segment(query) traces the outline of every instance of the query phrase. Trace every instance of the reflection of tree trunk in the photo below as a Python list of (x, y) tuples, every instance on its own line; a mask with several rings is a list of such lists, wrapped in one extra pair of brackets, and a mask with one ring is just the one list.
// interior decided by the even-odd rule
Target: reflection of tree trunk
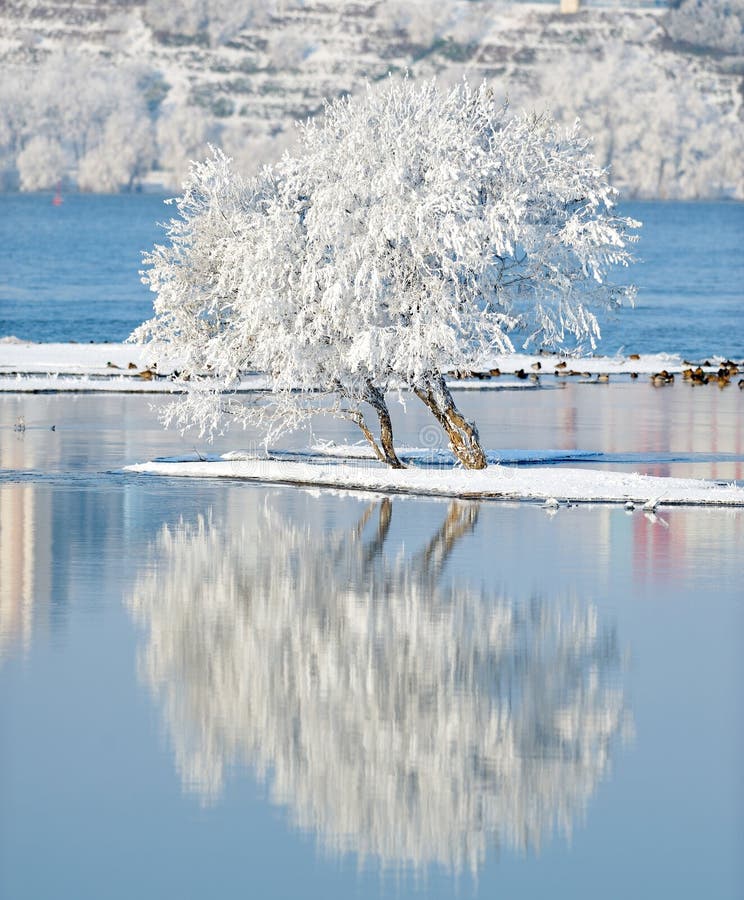
[[(448, 507), (447, 514), (438, 531), (433, 535), (424, 549), (417, 555), (415, 569), (426, 583), (434, 587), (440, 579), (443, 569), (453, 550), (462, 537), (471, 532), (477, 524), (479, 512), (479, 504), (454, 501)], [(363, 547), (364, 570), (371, 582), (372, 571), (370, 567), (382, 553), (391, 525), (393, 506), (391, 498), (385, 498), (377, 504), (370, 505), (355, 526), (353, 533), (358, 541), (375, 508), (379, 508), (379, 516), (375, 536)]]
[(426, 404), (448, 436), (453, 451), (465, 468), (472, 469), (484, 469), (487, 465), (486, 456), (480, 444), (476, 425), (467, 421), (457, 408), (442, 374), (429, 375), (418, 385), (414, 387), (415, 394)]
[(457, 542), (465, 535), (473, 531), (477, 522), (479, 513), (479, 504), (453, 501), (449, 506), (447, 515), (439, 530), (431, 539), (421, 554), (421, 568), (428, 575), (433, 585), (439, 580), (441, 573)]
[(373, 540), (365, 547), (364, 554), (365, 570), (371, 562), (373, 562), (378, 555), (382, 556), (382, 551), (390, 529), (392, 513), (392, 501), (388, 498), (384, 498), (379, 505), (379, 517), (377, 531)]
[(357, 523), (352, 533), (354, 542), (360, 540), (364, 529), (378, 503), (371, 503), (367, 508)]

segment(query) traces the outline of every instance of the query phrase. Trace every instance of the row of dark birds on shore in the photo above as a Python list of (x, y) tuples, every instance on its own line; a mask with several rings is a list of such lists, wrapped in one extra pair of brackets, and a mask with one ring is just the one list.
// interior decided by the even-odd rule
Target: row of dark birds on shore
[[(711, 383), (723, 387), (730, 385), (733, 377), (744, 371), (744, 363), (738, 364), (730, 360), (723, 361), (716, 371), (707, 360), (699, 365), (685, 361), (686, 368), (681, 372), (683, 380), (693, 385), (707, 384)], [(486, 380), (503, 375), (499, 368), (493, 368), (486, 371), (456, 370), (445, 373), (450, 377), (457, 379), (471, 379)], [(580, 377), (585, 379), (592, 378), (592, 372), (569, 369), (565, 360), (555, 364), (553, 375), (557, 377)], [(539, 383), (543, 368), (541, 361), (535, 361), (530, 367), (532, 371), (528, 372), (521, 368), (511, 373), (519, 379)], [(675, 383), (675, 374), (663, 369), (650, 375), (651, 384), (656, 387)], [(596, 383), (609, 383), (610, 373), (599, 373), (592, 381)], [(635, 380), (639, 377), (637, 372), (629, 372), (630, 379)], [(744, 389), (744, 377), (737, 381), (739, 389)], [(632, 360), (640, 359), (639, 354), (631, 354), (628, 358)]]
[[(733, 377), (744, 372), (744, 363), (738, 364), (730, 360), (723, 361), (715, 371), (708, 360), (700, 364), (685, 362), (687, 367), (682, 371), (682, 379), (694, 386), (712, 383), (722, 387), (730, 385)], [(445, 374), (456, 379), (469, 379), (488, 380), (502, 375), (500, 368), (492, 368), (486, 371), (454, 370)], [(592, 378), (592, 372), (569, 369), (566, 360), (556, 363), (553, 374), (557, 377), (581, 377), (585, 379)], [(540, 361), (535, 361), (530, 367), (532, 371), (527, 372), (522, 367), (512, 373), (519, 379), (539, 383), (543, 367)], [(658, 387), (674, 383), (675, 374), (663, 369), (650, 375), (651, 385)], [(152, 367), (136, 372), (139, 377), (148, 381), (159, 376)], [(598, 373), (593, 381), (597, 383), (609, 383), (611, 376), (607, 373)], [(737, 382), (739, 389), (744, 389), (744, 378), (740, 378)], [(130, 362), (126, 369), (135, 370), (139, 368), (136, 364)], [(107, 368), (120, 369), (115, 363), (107, 362)], [(638, 378), (638, 373), (630, 372), (630, 378), (634, 380)], [(639, 359), (639, 354), (632, 354), (628, 359)]]
[[(151, 380), (156, 377), (159, 374), (152, 369), (154, 368), (146, 368), (142, 369), (133, 362), (129, 362), (126, 368), (130, 373), (144, 380)], [(106, 368), (117, 370), (121, 369), (120, 366), (110, 361), (106, 363)]]
[[(743, 371), (743, 367), (730, 360), (726, 360), (715, 370), (706, 371), (703, 366), (711, 367), (708, 361), (700, 365), (696, 365), (692, 363), (686, 363), (687, 367), (682, 372), (682, 379), (693, 386), (713, 384), (722, 388), (730, 385), (734, 377)], [(675, 375), (665, 370), (650, 375), (653, 386), (662, 386), (674, 382)], [(737, 381), (739, 389), (744, 389), (744, 377)]]

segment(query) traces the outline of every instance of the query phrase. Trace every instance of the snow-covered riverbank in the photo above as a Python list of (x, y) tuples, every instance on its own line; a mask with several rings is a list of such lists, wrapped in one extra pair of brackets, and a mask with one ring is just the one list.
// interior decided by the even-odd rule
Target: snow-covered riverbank
[[(182, 385), (172, 379), (180, 361), (174, 359), (158, 369), (151, 366), (147, 347), (118, 343), (88, 344), (64, 343), (30, 343), (5, 339), (0, 342), (0, 392), (83, 392), (169, 393), (182, 390)], [(489, 390), (552, 384), (564, 379), (593, 379), (606, 376), (610, 377), (651, 376), (664, 370), (670, 374), (679, 374), (691, 364), (700, 365), (707, 373), (715, 373), (723, 359), (716, 357), (698, 360), (686, 360), (675, 354), (662, 354), (572, 357), (549, 353), (492, 355), (472, 372), (458, 372), (449, 379), (452, 387), (465, 390)], [(262, 375), (248, 374), (241, 380), (240, 390), (259, 391), (268, 389), (266, 380)], [(738, 360), (739, 368), (744, 371), (744, 363)]]
[(579, 469), (550, 466), (525, 469), (495, 464), (480, 472), (451, 468), (411, 467), (400, 470), (387, 469), (370, 462), (356, 465), (318, 460), (312, 462), (290, 461), (265, 458), (231, 458), (216, 460), (182, 461), (154, 461), (128, 466), (127, 471), (140, 474), (171, 477), (226, 478), (259, 482), (378, 492), (477, 499), (544, 501), (549, 508), (556, 509), (563, 503), (622, 503), (652, 511), (657, 507), (687, 505), (744, 507), (744, 488), (698, 479), (666, 478), (585, 468)]

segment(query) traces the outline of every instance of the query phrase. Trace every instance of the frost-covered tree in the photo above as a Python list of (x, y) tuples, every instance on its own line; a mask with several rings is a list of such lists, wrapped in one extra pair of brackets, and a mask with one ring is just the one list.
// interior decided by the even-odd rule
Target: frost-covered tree
[(208, 143), (216, 137), (214, 126), (202, 108), (182, 105), (168, 104), (163, 110), (157, 124), (157, 142), (160, 167), (168, 173), (173, 184), (180, 184), (187, 178), (191, 161), (203, 157), (208, 149)]
[(68, 146), (73, 158), (77, 162), (98, 144), (109, 117), (131, 109), (135, 115), (147, 118), (146, 109), (138, 87), (136, 72), (130, 68), (118, 69), (108, 63), (71, 50), (51, 55), (38, 70), (32, 84), (29, 98), (35, 131), (57, 139)]
[[(150, 286), (157, 292), (156, 317), (136, 332), (139, 339), (155, 338), (170, 352), (185, 354), (196, 370), (210, 369), (226, 389), (248, 367), (269, 373), (279, 414), (271, 423), (295, 424), (311, 390), (339, 397), (335, 411), (356, 418), (371, 441), (360, 410), (361, 402), (370, 402), (380, 416), (382, 449), (372, 440), (380, 458), (397, 465), (384, 395), (392, 389), (408, 389), (426, 404), (445, 431), (460, 462), (470, 469), (487, 465), (476, 428), (459, 411), (441, 373), (452, 367), (472, 365), (490, 351), (512, 351), (511, 331), (518, 327), (545, 344), (595, 339), (599, 334), (595, 310), (619, 304), (632, 292), (606, 281), (608, 267), (629, 262), (629, 229), (638, 224), (613, 212), (614, 194), (577, 126), (564, 132), (546, 115), (509, 116), (485, 85), (473, 90), (466, 83), (443, 95), (433, 81), (422, 85), (391, 81), (381, 89), (328, 104), (323, 120), (301, 126), (299, 151), (244, 185), (232, 172), (222, 153), (195, 167), (169, 231), (171, 246), (158, 247), (150, 257)], [(182, 406), (183, 416), (213, 428), (220, 416), (194, 390)], [(232, 411), (244, 421), (267, 415), (263, 407)]]
[(150, 120), (136, 111), (127, 109), (113, 113), (107, 120), (100, 141), (81, 160), (78, 170), (78, 185), (80, 189), (103, 192), (116, 192), (122, 190), (131, 190), (135, 182), (149, 171), (154, 160), (154, 143)]
[(50, 188), (62, 179), (67, 167), (67, 161), (64, 150), (58, 141), (44, 136), (38, 136), (31, 139), (17, 157), (17, 163), (21, 189), (28, 191), (46, 190)]
[(22, 190), (37, 190), (49, 186), (63, 176), (79, 181), (83, 189), (101, 191), (127, 189), (150, 168), (153, 160), (150, 118), (139, 81), (140, 70), (129, 67), (115, 67), (108, 62), (72, 50), (50, 54), (39, 66), (15, 66), (0, 83), (0, 154), (5, 151), (6, 159), (12, 158)]
[(744, 55), (744, 0), (684, 0), (679, 6), (670, 10), (665, 18), (667, 33), (675, 40), (687, 44), (715, 49), (725, 53)]
[(740, 160), (743, 131), (738, 105), (733, 97), (727, 105), (716, 99), (716, 82), (697, 71), (693, 63), (683, 57), (620, 41), (609, 42), (538, 64), (531, 82), (501, 86), (503, 93), (508, 92), (514, 106), (547, 108), (561, 123), (569, 123), (579, 116), (588, 132), (595, 135), (594, 152), (599, 164), (610, 168), (614, 185), (634, 197), (695, 198), (715, 195), (742, 198), (744, 194)]
[(415, 554), (393, 541), (394, 503), (388, 499), (371, 506), (353, 528), (319, 529), (282, 514), (275, 501), (262, 504), (238, 522), (205, 519), (163, 528), (155, 541), (155, 560), (134, 587), (128, 606), (144, 633), (138, 669), (160, 711), (184, 788), (209, 803), (218, 800), (230, 772), (248, 764), (269, 786), (271, 799), (331, 853), (354, 853), (393, 869), (408, 864), (421, 874), (433, 865), (477, 872), (492, 847), (523, 853), (537, 849), (554, 834), (568, 836), (610, 768), (613, 748), (633, 724), (623, 693), (620, 654), (615, 630), (589, 601), (566, 598), (513, 597), (447, 575), (445, 567), (455, 547), (477, 525), (477, 506), (457, 503), (442, 509), (441, 524)]
[(242, 29), (250, 25), (265, 24), (271, 15), (283, 13), (286, 9), (300, 5), (301, 0), (145, 0), (144, 18), (148, 25), (156, 31), (191, 36), (206, 35), (213, 46), (226, 42)]
[(29, 134), (29, 117), (30, 113), (28, 99), (31, 80), (31, 74), (28, 68), (16, 66), (6, 68), (0, 81), (0, 150), (4, 150), (14, 155), (23, 147), (23, 138)]
[(413, 44), (427, 48), (441, 36), (453, 14), (452, 3), (435, 0), (383, 0), (377, 12), (384, 21), (395, 30), (403, 33)]

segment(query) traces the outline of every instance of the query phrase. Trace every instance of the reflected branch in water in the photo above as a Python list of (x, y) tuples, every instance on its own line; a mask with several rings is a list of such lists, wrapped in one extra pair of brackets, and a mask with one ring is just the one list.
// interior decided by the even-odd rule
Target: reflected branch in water
[(614, 630), (601, 627), (593, 605), (535, 599), (520, 602), (441, 574), (458, 541), (477, 526), (478, 505), (453, 503), (429, 544), (413, 557), (390, 545), (394, 501), (387, 499), (368, 510), (353, 529), (321, 532), (313, 523), (283, 516), (269, 499), (249, 522), (233, 528), (205, 518), (162, 530), (153, 548), (155, 565), (137, 584), (129, 604), (147, 634), (140, 661), (142, 677), (161, 708), (184, 785), (209, 802), (219, 797), (228, 767), (247, 763), (271, 783), (272, 800), (287, 807), (296, 826), (315, 833), (322, 845), (334, 853), (352, 852), (386, 866), (438, 864), (453, 871), (479, 868), (490, 845), (522, 850), (537, 846), (555, 830), (568, 834), (608, 768), (611, 747), (627, 715), (619, 680), (619, 655)]

